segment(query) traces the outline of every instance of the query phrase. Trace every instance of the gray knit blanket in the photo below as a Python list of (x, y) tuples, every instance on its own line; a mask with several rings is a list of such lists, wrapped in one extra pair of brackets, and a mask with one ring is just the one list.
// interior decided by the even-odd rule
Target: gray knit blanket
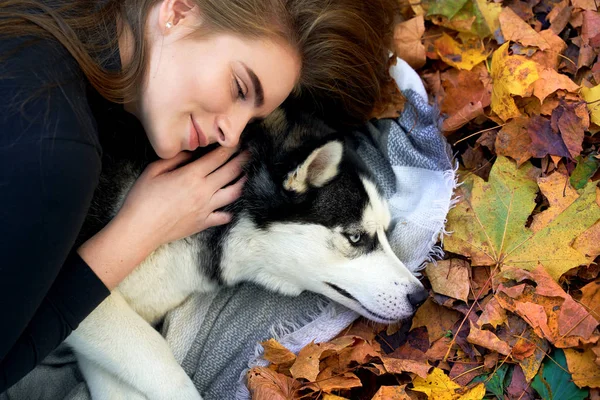
[[(250, 395), (245, 385), (246, 371), (253, 366), (268, 364), (261, 358), (262, 348), (258, 343), (273, 337), (295, 353), (312, 341), (329, 341), (356, 319), (358, 314), (314, 293), (304, 293), (296, 297), (289, 297), (269, 292), (252, 284), (243, 284), (236, 287), (190, 297), (186, 302), (168, 314), (161, 328), (161, 332), (171, 346), (176, 357), (206, 400), (249, 399)], [(428, 104), (426, 93), (419, 77), (404, 61), (399, 61), (390, 71), (407, 99), (404, 110), (399, 118), (372, 121), (355, 133), (359, 144), (358, 152), (375, 175), (390, 205), (394, 228), (389, 235), (390, 244), (401, 261), (415, 273), (426, 263), (442, 255), (442, 251), (438, 244), (444, 233), (445, 218), (452, 203), (452, 196), (455, 185), (455, 171), (446, 141), (440, 133), (438, 112)], [(44, 399), (87, 400), (90, 394), (77, 368), (74, 357), (67, 347), (61, 346), (19, 383), (0, 396), (0, 400), (17, 399)]]

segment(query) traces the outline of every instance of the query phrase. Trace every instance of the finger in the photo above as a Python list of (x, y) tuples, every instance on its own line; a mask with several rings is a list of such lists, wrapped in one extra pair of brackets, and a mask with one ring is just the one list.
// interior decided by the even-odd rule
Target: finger
[(213, 187), (217, 188), (221, 188), (231, 182), (240, 175), (241, 175), (243, 166), (249, 159), (249, 154), (245, 152), (237, 156), (231, 160), (226, 164), (222, 166), (207, 176), (206, 180), (207, 184)]
[(163, 174), (171, 171), (175, 169), (185, 162), (192, 158), (192, 153), (186, 152), (181, 152), (172, 158), (168, 159), (163, 159), (153, 162), (150, 166), (151, 173), (155, 176)]
[(232, 217), (231, 213), (219, 211), (214, 211), (216, 212), (213, 212), (206, 218), (205, 223), (205, 228), (226, 224), (230, 222), (232, 218)]
[(218, 147), (200, 158), (192, 163), (191, 164), (197, 169), (197, 173), (204, 177), (216, 170), (220, 167), (238, 150), (237, 148), (223, 147)]
[(221, 189), (215, 192), (211, 199), (209, 204), (212, 209), (218, 209), (230, 204), (236, 200), (241, 196), (243, 187), (243, 186), (248, 178), (244, 177), (234, 184)]

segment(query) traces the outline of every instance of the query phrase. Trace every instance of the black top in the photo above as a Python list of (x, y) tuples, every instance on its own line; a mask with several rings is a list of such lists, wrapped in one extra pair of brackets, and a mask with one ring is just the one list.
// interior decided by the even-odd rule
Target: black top
[[(101, 138), (119, 135), (144, 136), (139, 122), (119, 105), (105, 101), (88, 83), (75, 61), (60, 43), (48, 40), (27, 41), (23, 38), (0, 38), (0, 160), (0, 307), (2, 322), (0, 332), (0, 394), (37, 365), (74, 330), (85, 317), (109, 295), (109, 291), (89, 267), (77, 254), (74, 247), (99, 179), (102, 153)], [(119, 54), (116, 50), (106, 67), (120, 68)]]

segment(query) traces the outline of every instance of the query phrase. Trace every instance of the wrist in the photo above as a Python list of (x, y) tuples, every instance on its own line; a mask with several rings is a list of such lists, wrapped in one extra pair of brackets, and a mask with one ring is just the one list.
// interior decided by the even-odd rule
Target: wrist
[(140, 230), (126, 219), (118, 215), (99, 232), (79, 247), (77, 251), (81, 257), (90, 267), (109, 290), (113, 289), (146, 258), (156, 248), (150, 240), (139, 236)]

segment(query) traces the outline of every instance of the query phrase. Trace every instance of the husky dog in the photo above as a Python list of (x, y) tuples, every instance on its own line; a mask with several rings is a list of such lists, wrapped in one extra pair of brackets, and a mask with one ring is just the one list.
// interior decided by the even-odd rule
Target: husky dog
[[(280, 109), (255, 128), (249, 128), (246, 134), (251, 160), (245, 167), (247, 179), (241, 198), (229, 207), (235, 216), (230, 224), (209, 229), (191, 237), (163, 245), (134, 270), (97, 309), (92, 312), (65, 341), (73, 348), (94, 399), (201, 399), (192, 382), (175, 360), (166, 342), (152, 326), (193, 293), (213, 290), (222, 285), (230, 286), (245, 281), (255, 282), (270, 290), (289, 295), (297, 295), (306, 290), (322, 294), (356, 311), (373, 321), (390, 322), (409, 317), (427, 293), (419, 281), (394, 254), (385, 235), (391, 223), (388, 207), (372, 177), (354, 151), (351, 139), (337, 133), (312, 117)], [(109, 180), (118, 191), (111, 197), (98, 190), (95, 201), (96, 207), (92, 214), (109, 218), (114, 215), (140, 171), (120, 165), (107, 170), (118, 171)]]

